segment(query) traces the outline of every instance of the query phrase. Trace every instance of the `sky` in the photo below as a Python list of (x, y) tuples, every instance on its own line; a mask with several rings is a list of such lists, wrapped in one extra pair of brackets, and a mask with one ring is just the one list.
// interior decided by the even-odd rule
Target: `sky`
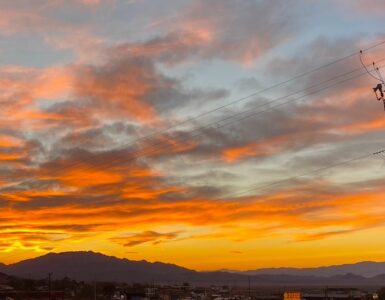
[(384, 1), (380, 0), (292, 0), (177, 0), (5, 0), (0, 2), (0, 261), (7, 264), (53, 252), (89, 250), (128, 259), (168, 262), (197, 270), (235, 269), (244, 270), (266, 267), (292, 266), (304, 267), (348, 263), (366, 260), (385, 261), (384, 196), (385, 156), (373, 153), (385, 149), (385, 116), (382, 103), (377, 101), (372, 89), (378, 82), (362, 68), (358, 52), (363, 49), (362, 60), (373, 74), (372, 61), (380, 68), (385, 64)]

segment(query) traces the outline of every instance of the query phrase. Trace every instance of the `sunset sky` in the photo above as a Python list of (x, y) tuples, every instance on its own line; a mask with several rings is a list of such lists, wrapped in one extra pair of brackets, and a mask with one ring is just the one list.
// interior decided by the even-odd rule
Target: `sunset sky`
[(379, 83), (361, 68), (358, 52), (364, 48), (363, 63), (385, 65), (385, 0), (264, 0), (2, 0), (0, 8), (0, 262), (11, 263), (52, 252), (91, 250), (123, 258), (173, 263), (198, 270), (231, 269), (288, 266), (315, 266), (355, 262), (364, 260), (385, 261), (385, 192), (384, 188), (385, 156), (370, 154), (385, 149), (385, 115), (382, 102), (376, 101), (372, 87)]

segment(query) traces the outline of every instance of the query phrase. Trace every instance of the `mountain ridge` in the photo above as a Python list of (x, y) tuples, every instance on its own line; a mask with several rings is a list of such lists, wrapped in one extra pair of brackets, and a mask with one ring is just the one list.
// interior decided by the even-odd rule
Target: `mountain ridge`
[(176, 265), (157, 262), (148, 262), (143, 260), (139, 261), (118, 258), (113, 256), (107, 256), (103, 254), (91, 251), (72, 251), (74, 252), (49, 253), (39, 257), (25, 260), (15, 263), (6, 266), (6, 271), (10, 274), (24, 277), (41, 278), (45, 276), (49, 272), (55, 273), (59, 277), (63, 277), (67, 276), (75, 279), (86, 280), (107, 280), (116, 277), (117, 281), (125, 278), (127, 273), (135, 273), (135, 277), (140, 281), (146, 280), (149, 274), (157, 277), (169, 274), (179, 275), (185, 272), (196, 272)]
[[(226, 272), (222, 271), (212, 271), (200, 272), (173, 264), (158, 262), (149, 262), (145, 260), (132, 260), (110, 256), (91, 251), (71, 251), (73, 252), (51, 253), (7, 265), (0, 265), (0, 272), (15, 276), (37, 279), (46, 278), (48, 273), (53, 273), (55, 278), (67, 277), (78, 280), (91, 281), (117, 281), (131, 283), (146, 283), (155, 282), (164, 284), (189, 282), (193, 284), (225, 284), (231, 283), (246, 284), (249, 280), (254, 285), (264, 286), (311, 285), (337, 285), (341, 286), (352, 285), (374, 285), (379, 286), (383, 284), (385, 276), (385, 263), (369, 262), (361, 262), (356, 264), (334, 265), (329, 267), (307, 268), (303, 270), (312, 270), (313, 274), (301, 273), (302, 269), (296, 268), (269, 268), (247, 271)], [(364, 273), (377, 272), (378, 274), (369, 278), (357, 273), (357, 271)], [(285, 274), (284, 270), (294, 270), (299, 274)], [(342, 272), (348, 269), (347, 265), (356, 270), (356, 272)], [(325, 276), (325, 271), (331, 268), (331, 274)], [(317, 268), (322, 271), (316, 273)], [(257, 272), (257, 274), (250, 274), (250, 272)], [(269, 275), (269, 270), (274, 273)], [(364, 269), (367, 266), (369, 270)]]
[(340, 275), (344, 274), (351, 273), (359, 275), (366, 277), (373, 277), (385, 273), (385, 262), (365, 261), (360, 262), (337, 265), (332, 265), (316, 267), (299, 268), (293, 267), (264, 268), (252, 270), (243, 271), (229, 270), (229, 272), (233, 272), (241, 274), (251, 275), (266, 274), (273, 274), (302, 275), (308, 275), (329, 276)]

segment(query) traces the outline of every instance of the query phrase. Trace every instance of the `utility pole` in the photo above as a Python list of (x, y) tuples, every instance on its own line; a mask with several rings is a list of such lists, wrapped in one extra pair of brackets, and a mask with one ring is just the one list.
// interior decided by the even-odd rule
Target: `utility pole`
[(97, 300), (97, 293), (96, 280), (94, 282), (94, 300)]
[(52, 300), (51, 295), (51, 281), (52, 273), (50, 273), (52, 272), (48, 273), (48, 292), (49, 300)]

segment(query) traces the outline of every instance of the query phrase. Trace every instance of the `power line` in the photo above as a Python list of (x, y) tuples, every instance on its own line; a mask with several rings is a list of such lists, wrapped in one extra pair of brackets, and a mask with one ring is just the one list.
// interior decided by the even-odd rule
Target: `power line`
[[(218, 129), (257, 115), (287, 104), (298, 101), (307, 97), (343, 83), (360, 77), (367, 73), (363, 72), (343, 80), (333, 83), (336, 79), (356, 73), (362, 69), (362, 66), (345, 73), (340, 74), (304, 89), (298, 91), (275, 99), (267, 103), (264, 103), (256, 107), (243, 111), (213, 122), (190, 131), (190, 133), (198, 133), (189, 137), (190, 139), (195, 138), (205, 133), (202, 130), (208, 129), (213, 127), (213, 124)], [(123, 161), (130, 161), (146, 155), (157, 154), (158, 151), (167, 149), (171, 145), (159, 142), (154, 144), (150, 144), (147, 148), (136, 151), (130, 153), (131, 157)], [(115, 163), (121, 162), (121, 157), (114, 157), (106, 163), (102, 163), (97, 165), (90, 165), (82, 169), (82, 171), (91, 171), (97, 168), (106, 167), (112, 163), (117, 162)], [(281, 100), (307, 91), (319, 86), (321, 86), (328, 82), (332, 82), (332, 84), (325, 86), (301, 96), (284, 102), (278, 102)], [(81, 163), (74, 163), (74, 164), (65, 166), (60, 171), (81, 165)], [(255, 111), (255, 109), (269, 105), (273, 103), (278, 103), (261, 111)], [(226, 124), (220, 124), (220, 122), (226, 121), (229, 120)], [(231, 119), (239, 116), (239, 119), (232, 120)], [(385, 58), (378, 60), (381, 61), (385, 60)], [(249, 112), (251, 114), (244, 115)]]
[(378, 81), (383, 82), (381, 83), (385, 84), (384, 79), (382, 77), (381, 72), (380, 74), (376, 68), (374, 61), (372, 65), (374, 71), (377, 71), (377, 76), (373, 75), (368, 68), (368, 65), (365, 65), (362, 58), (363, 52), (361, 49), (359, 57), (361, 64), (369, 76), (377, 80)]
[[(348, 164), (371, 156), (378, 155), (383, 155), (385, 152), (385, 150), (381, 150), (376, 152), (357, 157), (341, 162), (336, 163), (314, 170), (295, 176), (282, 180), (254, 188), (252, 188), (242, 192), (242, 194), (247, 193), (251, 191), (265, 189), (269, 187), (277, 185), (297, 179), (303, 177), (322, 172), (339, 166)], [(353, 77), (344, 80), (334, 84), (320, 89), (312, 93), (313, 94), (329, 88), (351, 80), (362, 76), (366, 74), (365, 72), (361, 72), (361, 73)], [(274, 106), (274, 108), (289, 103), (297, 101), (309, 95), (304, 95), (304, 96), (294, 99), (288, 101)], [(243, 119), (248, 118), (254, 115), (261, 113), (265, 111), (260, 111), (242, 118)], [(224, 127), (230, 124), (225, 124), (220, 127)], [(229, 196), (234, 198), (237, 194)], [(238, 121), (240, 120), (235, 120)], [(228, 198), (230, 197), (225, 197)]]
[(248, 193), (247, 192), (264, 190), (273, 186), (279, 185), (283, 183), (289, 182), (300, 178), (315, 174), (324, 172), (324, 171), (344, 165), (349, 164), (356, 161), (362, 160), (369, 157), (374, 156), (380, 155), (384, 153), (385, 153), (385, 150), (379, 150), (381, 151), (374, 152), (346, 160), (332, 164), (310, 171), (294, 176), (281, 180), (270, 183), (256, 187), (248, 189), (244, 191), (240, 192), (238, 192), (227, 197), (225, 198), (234, 197), (238, 197)]
[[(151, 133), (122, 145), (114, 151), (120, 151), (128, 147), (133, 146), (140, 141), (147, 140), (154, 136), (163, 134), (167, 132), (180, 126), (199, 119), (203, 117), (235, 104), (240, 103), (255, 96), (276, 88), (320, 70), (330, 66), (357, 55), (355, 51), (354, 53), (348, 55), (335, 60), (331, 62), (321, 66), (308, 71), (304, 72), (286, 80), (266, 88), (230, 102), (208, 111), (202, 113), (198, 115), (179, 122), (176, 124), (169, 126), (165, 128)], [(359, 51), (364, 52), (368, 51), (385, 44), (385, 41), (382, 41)], [(83, 164), (88, 161), (83, 159), (82, 163), (75, 163), (75, 167)], [(286, 98), (301, 92), (299, 91), (293, 94), (281, 97), (279, 98)], [(269, 105), (269, 103), (266, 103), (261, 106)], [(350, 72), (354, 72), (360, 69), (356, 69)], [(159, 145), (161, 143), (157, 143), (155, 146)], [(223, 119), (218, 122), (224, 121)], [(273, 102), (278, 100), (277, 98)], [(327, 80), (326, 82), (331, 80)], [(219, 121), (213, 122), (215, 123)]]
[[(153, 132), (122, 145), (118, 148), (124, 148), (135, 145), (138, 141), (146, 140), (156, 135), (159, 135), (180, 126), (199, 119), (205, 116), (213, 113), (225, 108), (233, 105), (237, 103), (240, 103), (253, 97), (259, 95), (268, 91), (273, 90), (290, 82), (301, 78), (330, 66), (338, 63), (355, 56), (358, 52), (353, 52), (353, 53), (337, 59), (328, 63), (310, 70), (304, 72), (294, 76), (286, 80), (273, 85), (245, 96), (232, 101), (228, 103), (194, 116), (182, 121), (178, 122), (163, 129)], [(372, 45), (362, 49), (359, 51), (365, 52), (376, 48), (380, 46), (385, 44), (385, 40), (380, 42)]]
[[(216, 108), (189, 119), (180, 122), (164, 129), (155, 132), (135, 140), (125, 145), (132, 145), (141, 140), (149, 138), (157, 134), (165, 133), (170, 130), (188, 122), (192, 121), (219, 110), (257, 95), (285, 84), (289, 82), (305, 76), (309, 74), (317, 71), (356, 55), (356, 52), (347, 56), (338, 59), (334, 61), (319, 67), (293, 77), (287, 80), (264, 89)], [(193, 130), (190, 133), (203, 130), (211, 127), (214, 125), (232, 118), (236, 116), (240, 116), (250, 111), (260, 107), (266, 106), (305, 91), (336, 79), (358, 71), (362, 68), (358, 68), (346, 73), (338, 75), (332, 78), (302, 90), (296, 92), (273, 100), (248, 110), (240, 112), (231, 116), (229, 116), (218, 121), (213, 122)], [(347, 81), (354, 79), (354, 78), (349, 78), (336, 84), (320, 89), (315, 92), (312, 92), (304, 96), (281, 103), (259, 112), (254, 112), (235, 121), (239, 121), (275, 108), (301, 99), (311, 94), (317, 93), (323, 90)], [(75, 163), (71, 165), (67, 165), (64, 169), (84, 165), (88, 160), (86, 159), (79, 163)], [(381, 45), (385, 44), (385, 41), (381, 42), (366, 48), (361, 51), (367, 51)], [(130, 154), (135, 158), (138, 158), (137, 154), (144, 151), (141, 149)], [(221, 125), (217, 125), (217, 128), (224, 127), (234, 122), (234, 121)], [(115, 158), (108, 163), (117, 162), (121, 159), (119, 158)], [(159, 146), (163, 143), (150, 144), (150, 147)], [(121, 149), (117, 149), (114, 151), (119, 151), (124, 150), (121, 145)], [(89, 166), (88, 169), (93, 169), (93, 166)], [(359, 74), (358, 77), (363, 75)], [(159, 151), (159, 148), (155, 149)], [(99, 165), (103, 167), (103, 164)]]
[[(262, 105), (232, 115), (222, 119), (197, 128), (188, 133), (196, 133), (198, 134), (188, 136), (190, 140), (204, 134), (203, 130), (210, 129), (214, 124), (217, 129), (226, 127), (232, 124), (255, 116), (266, 112), (281, 106), (301, 100), (307, 97), (347, 82), (367, 74), (364, 71), (358, 74), (331, 84), (310, 92), (306, 94), (289, 100), (284, 102), (278, 102), (281, 100), (314, 88), (328, 82), (333, 82), (337, 78), (356, 73), (357, 71), (363, 68), (358, 68), (324, 81), (319, 84), (314, 85), (310, 87), (296, 92), (286, 96), (280, 97)], [(158, 150), (164, 150), (170, 147), (170, 144), (165, 144), (161, 141), (150, 145), (144, 149), (136, 151), (130, 153), (131, 157), (122, 161), (130, 161), (135, 159), (153, 154), (157, 154)], [(122, 162), (120, 157), (115, 157), (108, 162), (107, 166), (112, 163)], [(261, 111), (254, 111), (257, 108), (273, 104), (271, 103), (278, 103)], [(95, 169), (94, 165), (88, 167), (82, 170), (84, 171)], [(99, 168), (107, 165), (101, 163), (98, 166)], [(231, 119), (239, 116), (239, 119), (231, 120)], [(229, 120), (227, 123), (221, 124), (221, 122)], [(247, 116), (244, 114), (250, 112)]]
[[(358, 54), (355, 52), (353, 53), (335, 60), (326, 64), (304, 72), (294, 76), (286, 80), (263, 89), (250, 94), (241, 98), (232, 101), (228, 103), (202, 113), (195, 116), (182, 121), (158, 131), (149, 134), (143, 137), (136, 139), (128, 144), (128, 146), (144, 139), (147, 139), (155, 135), (157, 135), (174, 128), (196, 120), (201, 118), (207, 115), (218, 111), (222, 109), (244, 101), (249, 99), (255, 96), (277, 88), (290, 82), (306, 76), (310, 74), (323, 69), (340, 62), (352, 57)], [(365, 52), (385, 44), (385, 41), (383, 41), (368, 47), (359, 51)]]

